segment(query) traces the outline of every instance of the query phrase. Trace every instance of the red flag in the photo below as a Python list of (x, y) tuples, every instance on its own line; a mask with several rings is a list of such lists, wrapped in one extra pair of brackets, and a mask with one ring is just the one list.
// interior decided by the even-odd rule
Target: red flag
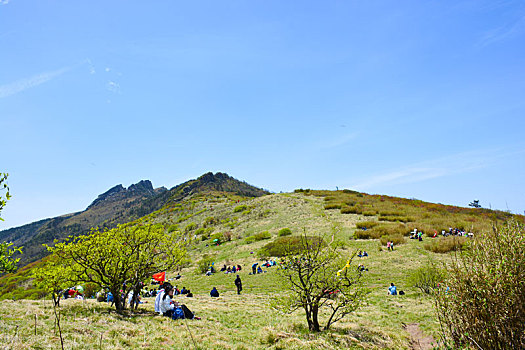
[(159, 272), (161, 273), (157, 273), (152, 275), (153, 279), (154, 279), (160, 282), (164, 282), (165, 280), (165, 276), (166, 272)]

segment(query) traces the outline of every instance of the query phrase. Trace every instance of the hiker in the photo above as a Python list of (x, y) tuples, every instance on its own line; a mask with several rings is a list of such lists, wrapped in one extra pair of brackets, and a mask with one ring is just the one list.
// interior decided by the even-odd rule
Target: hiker
[(193, 295), (189, 289), (188, 288), (186, 295), (186, 297), (193, 297)]
[(237, 271), (241, 271), (241, 265), (238, 264), (237, 267)]
[(257, 267), (258, 263), (254, 263), (252, 266), (252, 273), (255, 275), (257, 272)]
[(259, 274), (263, 273), (263, 271), (261, 267), (262, 266), (258, 266), (257, 270), (257, 274)]
[(186, 294), (190, 291), (188, 290), (187, 290), (184, 286), (180, 292), (181, 295)]
[(159, 290), (156, 297), (154, 307), (155, 312), (159, 313), (160, 311), (160, 304), (161, 298), (162, 298), (166, 288), (168, 287), (172, 288), (171, 284), (168, 282), (166, 282), (159, 286)]
[(234, 282), (237, 288), (237, 295), (238, 293), (239, 295), (242, 290), (242, 282), (239, 275), (237, 275), (237, 277)]
[(213, 297), (219, 297), (219, 293), (216, 288), (217, 287), (213, 287), (213, 288), (210, 293), (210, 296)]
[(362, 256), (365, 257), (369, 256), (367, 255), (369, 254), (365, 251), (364, 250)]
[(388, 294), (391, 295), (397, 295), (397, 289), (395, 285), (393, 284), (395, 283), (391, 283), (391, 285), (388, 289)]
[(165, 289), (162, 297), (159, 304), (159, 313), (165, 316), (169, 317), (173, 319), (182, 319), (186, 318), (191, 319), (195, 319), (199, 320), (201, 318), (195, 317), (194, 313), (189, 310), (184, 304), (180, 305), (172, 300), (174, 291), (173, 287), (170, 285), (165, 288)]
[(363, 256), (361, 249), (357, 255), (359, 257), (363, 257)]

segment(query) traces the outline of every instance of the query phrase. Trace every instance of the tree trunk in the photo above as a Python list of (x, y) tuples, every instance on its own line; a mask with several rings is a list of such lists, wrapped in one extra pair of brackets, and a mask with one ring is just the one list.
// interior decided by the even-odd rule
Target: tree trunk
[(320, 332), (320, 327), (318, 319), (318, 307), (314, 306), (312, 308), (312, 325), (314, 327), (310, 329), (314, 331), (316, 332)]

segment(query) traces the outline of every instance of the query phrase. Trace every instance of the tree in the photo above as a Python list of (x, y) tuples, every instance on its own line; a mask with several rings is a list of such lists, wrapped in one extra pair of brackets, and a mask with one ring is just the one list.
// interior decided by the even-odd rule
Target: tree
[(347, 259), (331, 244), (327, 245), (322, 237), (309, 237), (304, 234), (300, 236), (299, 249), (296, 244), (283, 259), (282, 268), (279, 272), (283, 283), (291, 292), (284, 298), (277, 302), (277, 307), (286, 312), (290, 313), (298, 309), (304, 309), (309, 331), (321, 332), (320, 315), (324, 316), (325, 323), (322, 329), (327, 330), (335, 323), (357, 309), (366, 294), (360, 283), (361, 274), (356, 267), (351, 265), (355, 252)]
[(525, 228), (523, 224), (511, 221), (488, 232), (483, 232), (476, 236), (459, 256), (455, 256), (450, 263), (446, 265), (448, 275), (438, 292), (434, 294), (438, 318), (442, 327), (443, 338), (457, 349), (470, 344), (472, 348), (493, 349), (525, 349), (525, 278)]
[(56, 255), (51, 255), (45, 258), (44, 257), (43, 265), (35, 269), (33, 276), (35, 277), (34, 284), (37, 287), (43, 289), (46, 293), (50, 294), (55, 307), (58, 307), (60, 302), (61, 292), (69, 286), (72, 282), (72, 273), (70, 265), (59, 260)]
[(140, 281), (150, 280), (152, 273), (174, 269), (184, 263), (186, 258), (186, 240), (177, 232), (169, 233), (161, 224), (133, 224), (120, 225), (113, 229), (105, 230), (93, 229), (89, 235), (74, 237), (69, 237), (66, 241), (47, 248), (61, 263), (70, 266), (70, 274), (68, 278), (71, 282), (82, 283), (93, 283), (102, 288), (108, 288), (114, 298), (116, 310), (120, 312), (125, 309), (125, 298), (131, 289), (136, 289)]
[[(22, 253), (22, 249), (18, 247), (12, 247), (14, 243), (4, 242), (0, 242), (0, 274), (13, 272), (17, 269), (17, 264), (20, 258), (17, 259), (13, 257), (16, 253)], [(5, 197), (0, 192), (0, 213), (5, 206), (7, 202), (11, 197), (7, 183), (8, 173), (0, 173), (0, 191), (5, 191)], [(5, 221), (1, 217), (0, 218), (1, 221)]]

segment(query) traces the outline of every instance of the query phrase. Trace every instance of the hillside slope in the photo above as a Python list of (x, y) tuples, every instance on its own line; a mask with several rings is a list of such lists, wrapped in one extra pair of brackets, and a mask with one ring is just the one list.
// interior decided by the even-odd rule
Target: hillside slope
[(224, 191), (242, 196), (251, 197), (261, 196), (269, 193), (268, 192), (235, 179), (224, 173), (214, 173), (209, 172), (196, 179), (187, 181), (168, 190), (164, 187), (154, 188), (149, 180), (143, 180), (126, 188), (121, 185), (115, 186), (99, 196), (83, 211), (64, 215), (5, 230), (0, 232), (0, 241), (11, 241), (17, 246), (23, 246), (24, 248), (19, 267), (44, 257), (48, 253), (41, 244), (52, 244), (55, 239), (60, 241), (70, 235), (80, 235), (88, 233), (92, 227), (113, 227), (118, 224), (130, 222), (158, 210), (169, 203), (177, 203), (187, 197), (202, 193), (208, 193), (214, 191)]

